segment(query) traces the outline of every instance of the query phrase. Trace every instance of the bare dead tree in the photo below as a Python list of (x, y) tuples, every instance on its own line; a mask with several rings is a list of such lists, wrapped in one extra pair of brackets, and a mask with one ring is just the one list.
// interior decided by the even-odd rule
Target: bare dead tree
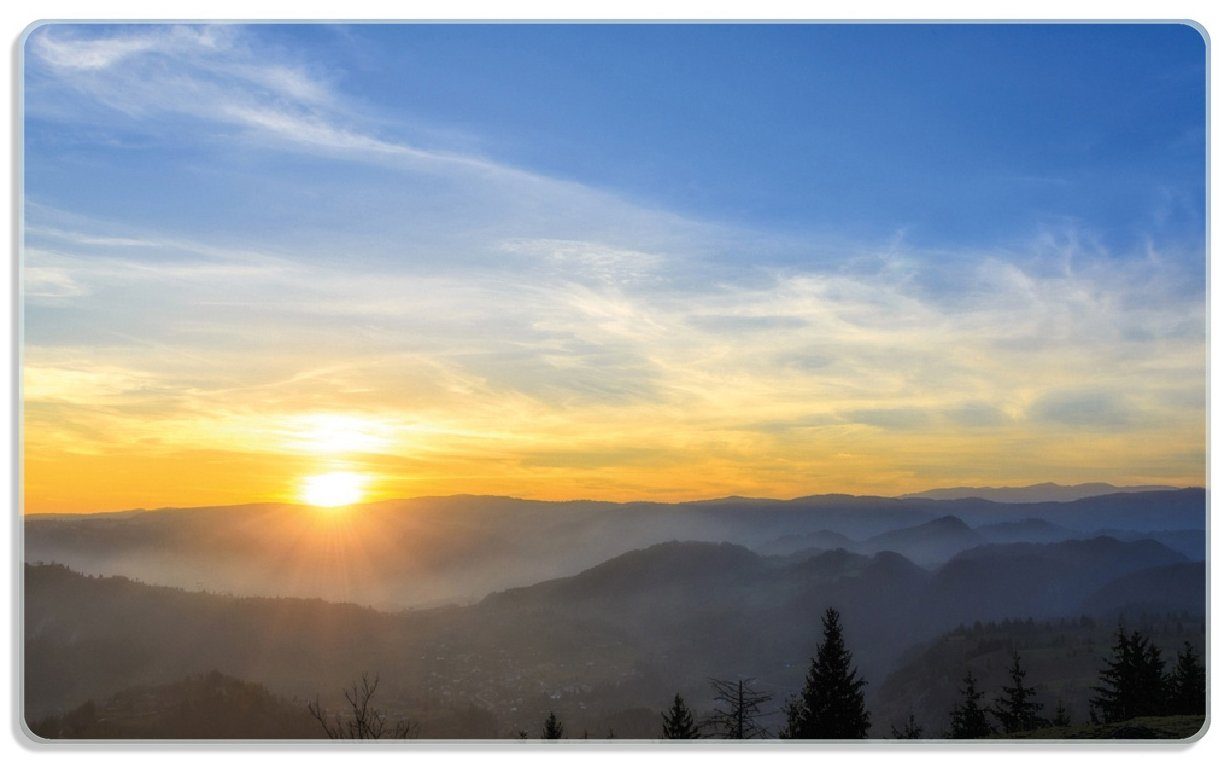
[(390, 726), (386, 712), (372, 706), (371, 701), (378, 688), (380, 679), (378, 674), (370, 678), (365, 672), (359, 681), (343, 692), (349, 707), (349, 717), (340, 713), (330, 719), (317, 698), (308, 704), (308, 710), (330, 739), (406, 739), (417, 736), (418, 727), (407, 720), (398, 720)]
[(703, 725), (710, 730), (710, 735), (730, 739), (742, 739), (767, 738), (768, 732), (757, 720), (767, 714), (759, 708), (771, 699), (772, 695), (768, 693), (751, 689), (750, 685), (755, 679), (739, 679), (735, 681), (710, 679), (710, 683), (717, 695), (714, 699), (720, 704), (707, 718)]

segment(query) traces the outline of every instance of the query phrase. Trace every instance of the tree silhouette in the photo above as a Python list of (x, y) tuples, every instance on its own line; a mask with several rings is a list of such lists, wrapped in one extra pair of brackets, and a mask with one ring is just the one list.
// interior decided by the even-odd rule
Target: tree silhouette
[(1196, 656), (1190, 642), (1185, 641), (1183, 650), (1179, 652), (1175, 667), (1167, 677), (1168, 699), (1168, 709), (1170, 713), (1186, 715), (1201, 715), (1205, 713), (1206, 676), (1204, 667)]
[(1062, 700), (1058, 700), (1056, 704), (1054, 719), (1050, 722), (1052, 726), (1061, 727), (1065, 727), (1071, 725), (1071, 717), (1065, 704)]
[(1091, 701), (1091, 716), (1096, 713), (1105, 724), (1122, 721), (1137, 717), (1164, 714), (1167, 695), (1163, 661), (1159, 649), (1136, 630), (1129, 636), (1121, 624), (1118, 628), (1111, 658), (1103, 660), (1107, 666), (1099, 672), (1102, 685), (1094, 688), (1095, 697)]
[(543, 723), (541, 731), (541, 738), (545, 740), (555, 740), (564, 738), (564, 727), (557, 717), (553, 710), (551, 711)]
[(710, 684), (718, 695), (714, 698), (718, 706), (705, 721), (705, 725), (712, 730), (713, 735), (721, 738), (740, 739), (763, 738), (767, 736), (767, 731), (757, 720), (767, 714), (759, 708), (771, 699), (771, 694), (749, 688), (754, 679), (739, 679), (734, 681), (710, 679)]
[(911, 711), (904, 726), (899, 730), (895, 725), (891, 726), (891, 732), (894, 738), (899, 739), (914, 740), (923, 738), (923, 729), (916, 723), (915, 714)]
[(321, 705), (318, 697), (308, 705), (308, 710), (330, 739), (406, 739), (417, 735), (417, 728), (407, 720), (399, 720), (390, 727), (386, 713), (372, 706), (371, 701), (378, 688), (380, 679), (378, 674), (370, 678), (365, 672), (361, 679), (343, 692), (349, 707), (349, 716), (338, 714), (330, 720)]
[(1005, 733), (1032, 731), (1045, 725), (1045, 721), (1040, 714), (1042, 704), (1031, 700), (1036, 693), (1036, 688), (1024, 686), (1025, 670), (1021, 667), (1019, 652), (1013, 650), (1012, 665), (1009, 671), (1010, 685), (1002, 687), (1002, 694), (994, 701), (994, 707), (991, 711), (1001, 725)]
[(701, 734), (693, 719), (693, 715), (680, 694), (676, 693), (671, 709), (667, 712), (662, 714), (662, 739), (695, 739), (700, 738)]
[(824, 642), (817, 646), (801, 695), (791, 700), (786, 708), (787, 722), (782, 737), (794, 739), (843, 739), (866, 738), (870, 723), (863, 692), (866, 681), (860, 678), (852, 665), (852, 652), (845, 647), (839, 613), (830, 607), (825, 613), (823, 622)]
[(950, 729), (949, 736), (954, 739), (966, 739), (986, 737), (992, 733), (992, 729), (986, 718), (987, 709), (979, 703), (984, 693), (977, 690), (977, 684), (971, 672), (967, 671), (960, 701), (950, 713)]

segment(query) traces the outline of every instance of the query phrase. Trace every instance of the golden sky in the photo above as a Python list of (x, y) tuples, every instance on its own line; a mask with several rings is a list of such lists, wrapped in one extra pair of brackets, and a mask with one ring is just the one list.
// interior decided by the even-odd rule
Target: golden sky
[[(296, 498), (304, 477), (337, 470), (369, 475), (370, 498), (468, 492), (532, 497), (678, 500), (733, 494), (784, 497), (823, 492), (895, 494), (938, 486), (1107, 480), (1119, 483), (1204, 484), (1203, 345), (1198, 341), (1154, 345), (1146, 358), (1129, 358), (1104, 338), (1121, 330), (1124, 314), (1143, 322), (1157, 317), (1126, 304), (1111, 312), (1094, 295), (1106, 282), (1017, 282), (979, 299), (983, 306), (950, 313), (880, 284), (875, 292), (857, 279), (806, 276), (695, 299), (638, 295), (633, 284), (503, 283), (458, 302), (467, 314), (455, 320), (410, 308), (377, 319), (402, 324), (411, 336), (437, 328), (458, 337), (456, 349), (400, 351), (398, 334), (352, 342), (347, 324), (300, 333), (279, 323), (278, 336), (231, 337), (243, 347), (28, 347), (25, 363), (27, 511), (86, 511), (170, 505), (212, 505)], [(181, 305), (202, 304), (226, 290), (226, 272), (213, 277), (206, 267), (189, 279), (159, 283)], [(535, 326), (524, 338), (479, 330), (466, 337), (464, 324), (515, 315)], [(1051, 315), (1081, 309), (1074, 327), (1056, 336)], [(414, 293), (409, 280), (368, 289), (391, 294)], [(448, 300), (444, 283), (424, 288), (429, 301)], [(339, 277), (326, 287), (343, 295), (359, 287)], [(772, 327), (739, 325), (750, 318), (770, 320)]]

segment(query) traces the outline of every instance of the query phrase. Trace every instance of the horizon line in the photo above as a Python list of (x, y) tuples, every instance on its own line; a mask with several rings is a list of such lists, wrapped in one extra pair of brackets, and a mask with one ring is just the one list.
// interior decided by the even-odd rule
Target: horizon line
[[(603, 503), (618, 506), (643, 505), (672, 506), (729, 501), (749, 501), (787, 503), (813, 498), (837, 497), (935, 501), (982, 500), (992, 503), (1019, 504), (1042, 503), (1065, 503), (1105, 495), (1128, 492), (1162, 492), (1198, 489), (1207, 490), (1207, 485), (1165, 485), (1161, 484), (1117, 485), (1096, 482), (1065, 484), (1050, 482), (1043, 482), (1020, 486), (964, 486), (930, 489), (895, 495), (868, 493), (809, 493), (786, 498), (730, 494), (711, 497), (672, 501), (641, 499), (622, 501), (594, 498), (544, 499), (503, 494), (465, 493), (414, 495), (360, 502), (334, 508), (346, 509), (416, 500), (468, 498), (485, 498), (553, 504), (578, 503)], [(1105, 492), (1063, 500), (1042, 500), (1007, 502), (973, 496), (947, 498), (927, 497), (927, 493), (953, 491), (1022, 490), (1037, 487), (1074, 488), (1087, 485), (1107, 485), (1114, 489)], [(27, 511), (23, 506), (22, 517), (79, 516), (110, 515), (150, 512), (274, 506), (321, 510), (320, 506), (288, 501), (267, 500), (242, 503), (180, 506), (134, 507), (93, 511)]]

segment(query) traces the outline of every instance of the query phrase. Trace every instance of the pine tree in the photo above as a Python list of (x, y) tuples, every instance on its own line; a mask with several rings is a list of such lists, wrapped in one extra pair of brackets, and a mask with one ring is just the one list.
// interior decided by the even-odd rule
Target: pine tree
[(1206, 674), (1204, 667), (1196, 656), (1191, 642), (1185, 641), (1183, 650), (1179, 653), (1175, 668), (1167, 677), (1168, 691), (1167, 714), (1203, 715), (1205, 711)]
[(852, 666), (852, 652), (846, 649), (838, 612), (830, 607), (823, 616), (824, 642), (817, 646), (817, 652), (812, 661), (801, 696), (791, 700), (786, 707), (787, 723), (782, 737), (792, 739), (847, 739), (866, 738), (870, 723), (865, 704), (863, 689), (866, 683)]
[(1012, 665), (1009, 671), (1010, 685), (1002, 687), (1002, 695), (996, 699), (992, 713), (1000, 723), (1005, 733), (1031, 731), (1046, 725), (1040, 714), (1042, 704), (1030, 700), (1036, 693), (1036, 688), (1024, 686), (1025, 672), (1021, 666), (1019, 653), (1014, 650)]
[(977, 684), (971, 672), (967, 671), (962, 692), (962, 699), (950, 713), (950, 737), (954, 739), (984, 738), (992, 733), (992, 729), (986, 717), (986, 708), (979, 703), (984, 693), (977, 690)]
[(553, 710), (549, 715), (544, 722), (541, 731), (541, 738), (545, 740), (551, 740), (562, 739), (564, 735), (564, 729), (562, 724), (558, 719)]
[(906, 722), (902, 729), (898, 730), (894, 724), (891, 728), (891, 732), (894, 738), (912, 740), (921, 739), (923, 734), (923, 729), (916, 723), (915, 715), (912, 711), (908, 717)]
[(1065, 704), (1062, 700), (1058, 700), (1056, 704), (1055, 715), (1050, 725), (1060, 727), (1065, 727), (1071, 725), (1071, 717)]
[(1142, 716), (1158, 715), (1164, 712), (1167, 696), (1164, 666), (1160, 650), (1136, 630), (1129, 636), (1120, 624), (1110, 659), (1103, 660), (1108, 666), (1100, 671), (1101, 686), (1094, 687), (1095, 696), (1091, 701), (1091, 714), (1096, 710), (1102, 722), (1111, 723), (1123, 721)]
[(680, 694), (676, 693), (671, 710), (662, 714), (662, 739), (695, 739), (700, 738), (700, 732), (693, 719), (693, 715)]

